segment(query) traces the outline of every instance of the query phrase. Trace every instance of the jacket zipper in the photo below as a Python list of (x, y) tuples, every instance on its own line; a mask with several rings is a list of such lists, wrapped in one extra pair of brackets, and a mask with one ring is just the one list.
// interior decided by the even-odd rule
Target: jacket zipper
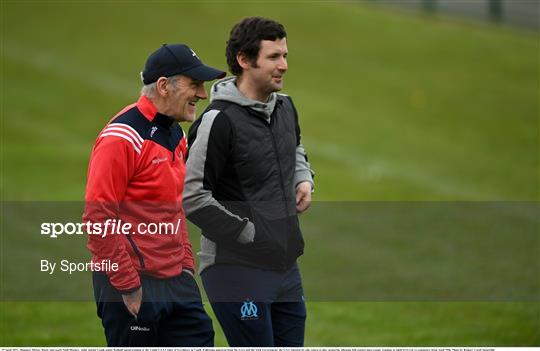
[[(272, 125), (275, 124), (274, 119), (275, 116), (271, 116), (270, 123), (266, 124), (269, 128), (272, 139), (274, 154), (276, 155), (276, 159), (278, 164), (278, 168), (280, 177), (280, 180), (282, 191), (283, 200), (285, 201), (285, 204), (287, 212), (287, 217), (288, 215), (288, 208), (286, 200), (284, 183), (281, 165), (278, 151), (277, 150), (277, 144), (275, 138), (275, 136), (272, 129)], [(279, 106), (278, 104), (275, 111), (276, 111)], [(277, 112), (275, 114), (277, 117)]]
[[(282, 192), (282, 197), (284, 202), (286, 213), (287, 222), (290, 227), (290, 218), (288, 208), (287, 199), (285, 193), (285, 189), (283, 177), (281, 164), (277, 147), (277, 142), (276, 144), (275, 136), (272, 129), (272, 125), (275, 124), (274, 120), (276, 115), (277, 117), (277, 111), (275, 117), (273, 113), (271, 117), (270, 123), (266, 123), (269, 128), (272, 139), (273, 147), (275, 156), (277, 161), (280, 181)], [(278, 106), (277, 104), (275, 112), (277, 110)], [(287, 256), (285, 252), (285, 259)]]
[(288, 208), (285, 194), (285, 190), (283, 177), (279, 154), (277, 151), (277, 145), (275, 139), (274, 134), (271, 128), (270, 129), (270, 133), (271, 133), (274, 151), (278, 165), (278, 169), (280, 176), (280, 183), (282, 191), (282, 195), (284, 202), (285, 200), (285, 205), (287, 208), (287, 217), (288, 215)]
[(144, 269), (145, 267), (144, 260), (142, 254), (139, 250), (130, 234), (126, 236), (127, 237), (134, 251), (138, 257), (141, 268)]

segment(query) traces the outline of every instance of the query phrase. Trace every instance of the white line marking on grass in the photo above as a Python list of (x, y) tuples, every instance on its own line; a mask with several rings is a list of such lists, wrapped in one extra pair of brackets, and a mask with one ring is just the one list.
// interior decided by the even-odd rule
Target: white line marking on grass
[(18, 44), (3, 42), (3, 53), (8, 59), (24, 63), (29, 65), (36, 69), (81, 82), (83, 85), (90, 86), (103, 92), (125, 98), (132, 97), (137, 85), (130, 80), (123, 79), (116, 77), (109, 73), (100, 71), (87, 66), (83, 67), (79, 64), (73, 62), (53, 53), (37, 50), (31, 50)]
[(340, 162), (349, 168), (355, 170), (357, 176), (372, 181), (385, 177), (396, 178), (404, 180), (422, 188), (433, 190), (440, 194), (452, 196), (462, 200), (475, 201), (497, 198), (503, 200), (502, 196), (498, 194), (481, 192), (469, 186), (457, 183), (449, 179), (445, 179), (437, 175), (433, 175), (421, 170), (413, 165), (408, 165), (389, 161), (379, 156), (367, 156), (359, 152), (352, 152), (336, 144), (311, 139), (306, 144), (308, 153), (314, 153), (329, 159)]
[[(128, 98), (133, 97), (133, 91), (136, 90), (136, 85), (127, 80), (115, 77), (109, 73), (81, 66), (81, 65), (50, 52), (31, 50), (19, 44), (3, 42), (3, 57), (16, 62), (25, 64), (39, 71), (79, 82), (84, 86), (96, 89), (110, 95), (116, 96), (120, 98)], [(14, 119), (10, 119), (10, 125), (26, 132), (30, 132), (47, 139), (61, 138), (64, 144), (70, 143), (70, 147), (76, 146), (80, 149), (79, 153), (89, 154), (94, 139), (91, 140), (92, 143), (82, 142), (78, 136), (72, 136), (68, 133), (64, 133), (62, 129), (55, 125), (50, 125), (46, 123), (27, 123), (33, 116), (27, 116), (24, 120)], [(30, 93), (24, 98), (28, 101), (36, 100), (32, 103), (43, 105), (39, 98), (34, 98), (36, 94)]]
[[(316, 154), (329, 159), (340, 162), (346, 167), (354, 170), (358, 177), (371, 181), (386, 177), (401, 179), (420, 187), (428, 188), (442, 194), (454, 197), (453, 202), (483, 202), (488, 207), (501, 214), (535, 223), (540, 223), (539, 211), (540, 211), (539, 203), (534, 201), (511, 201), (498, 194), (477, 191), (471, 188), (443, 178), (420, 171), (412, 165), (407, 166), (372, 156), (368, 157), (359, 153), (353, 153), (338, 145), (311, 139), (306, 142), (309, 154)], [(345, 168), (342, 172), (348, 172)]]

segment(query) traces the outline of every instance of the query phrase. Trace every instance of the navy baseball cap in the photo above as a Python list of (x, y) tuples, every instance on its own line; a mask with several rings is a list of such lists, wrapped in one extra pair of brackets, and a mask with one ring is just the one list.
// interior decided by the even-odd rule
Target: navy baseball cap
[(204, 65), (193, 50), (184, 44), (164, 44), (149, 56), (146, 62), (144, 70), (141, 75), (144, 85), (156, 82), (161, 77), (168, 77), (180, 74), (190, 77), (196, 80), (207, 81), (225, 77), (226, 72)]

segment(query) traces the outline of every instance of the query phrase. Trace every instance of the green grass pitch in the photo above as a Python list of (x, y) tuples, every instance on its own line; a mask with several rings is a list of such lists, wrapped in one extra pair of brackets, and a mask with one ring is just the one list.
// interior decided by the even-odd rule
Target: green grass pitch
[[(148, 54), (164, 42), (187, 42), (207, 64), (225, 69), (224, 47), (231, 26), (244, 16), (263, 15), (283, 22), (288, 30), (289, 66), (284, 91), (293, 97), (300, 114), (303, 140), (317, 174), (314, 199), (321, 202), (396, 201), (539, 201), (539, 38), (537, 32), (384, 10), (364, 2), (161, 2), (115, 1), (109, 2), (13, 1), (1, 1), (2, 24), (1, 151), (1, 201), (79, 201), (83, 198), (88, 158), (97, 133), (114, 113), (137, 98), (140, 82), (138, 74)], [(308, 302), (306, 346), (420, 346), (424, 345), (509, 346), (540, 346), (540, 306), (537, 289), (535, 301), (404, 301), (355, 299), (321, 298)], [(21, 301), (0, 301), (0, 346), (104, 346), (104, 336), (92, 301)], [(317, 255), (328, 253), (321, 245), (325, 233), (318, 232), (325, 220), (306, 216), (304, 233), (307, 244), (304, 277), (316, 276)], [(382, 238), (368, 237), (374, 246), (358, 245), (358, 262), (373, 256), (373, 248), (385, 243)], [(18, 257), (40, 256), (40, 247), (25, 245), (33, 240), (21, 235)], [(9, 276), (6, 246), (2, 246), (2, 290)], [(227, 345), (215, 318), (216, 346)], [(312, 292), (323, 294), (324, 283), (311, 285)], [(197, 244), (199, 232), (191, 230), (192, 241)], [(538, 236), (531, 241), (538, 252)], [(392, 264), (393, 251), (386, 258)], [(358, 230), (358, 243), (364, 238)], [(346, 242), (335, 246), (346, 249)]]

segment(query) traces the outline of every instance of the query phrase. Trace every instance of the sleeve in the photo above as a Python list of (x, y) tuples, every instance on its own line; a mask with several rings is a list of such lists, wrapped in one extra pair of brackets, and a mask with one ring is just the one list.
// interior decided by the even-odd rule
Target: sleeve
[(222, 174), (229, 157), (232, 134), (232, 128), (226, 115), (217, 110), (209, 110), (190, 128), (189, 141), (189, 155), (186, 167), (186, 174), (183, 198), (183, 206), (189, 220), (202, 229), (204, 236), (217, 243), (236, 241), (243, 243), (253, 242), (255, 232), (254, 225), (246, 218), (242, 218), (230, 212), (214, 198), (213, 192)]
[[(134, 173), (137, 150), (133, 143), (121, 137), (113, 136), (101, 137), (97, 141), (92, 153), (89, 166), (85, 200), (85, 210), (83, 216), (83, 223), (103, 223), (108, 219), (118, 219), (119, 207), (123, 199), (129, 180)], [(88, 234), (88, 241), (87, 246), (94, 256), (95, 261), (109, 260), (118, 264), (118, 271), (111, 270), (106, 272), (112, 285), (122, 293), (127, 293), (135, 290), (140, 287), (140, 279), (138, 273), (133, 265), (124, 243), (120, 235), (110, 235)]]
[(302, 143), (301, 142), (301, 132), (299, 124), (298, 114), (294, 104), (291, 98), (287, 97), (294, 111), (295, 122), (296, 144), (296, 162), (294, 179), (294, 183), (295, 187), (300, 183), (307, 181), (311, 183), (313, 190), (314, 188), (314, 178), (315, 174), (310, 165), (306, 152)]

